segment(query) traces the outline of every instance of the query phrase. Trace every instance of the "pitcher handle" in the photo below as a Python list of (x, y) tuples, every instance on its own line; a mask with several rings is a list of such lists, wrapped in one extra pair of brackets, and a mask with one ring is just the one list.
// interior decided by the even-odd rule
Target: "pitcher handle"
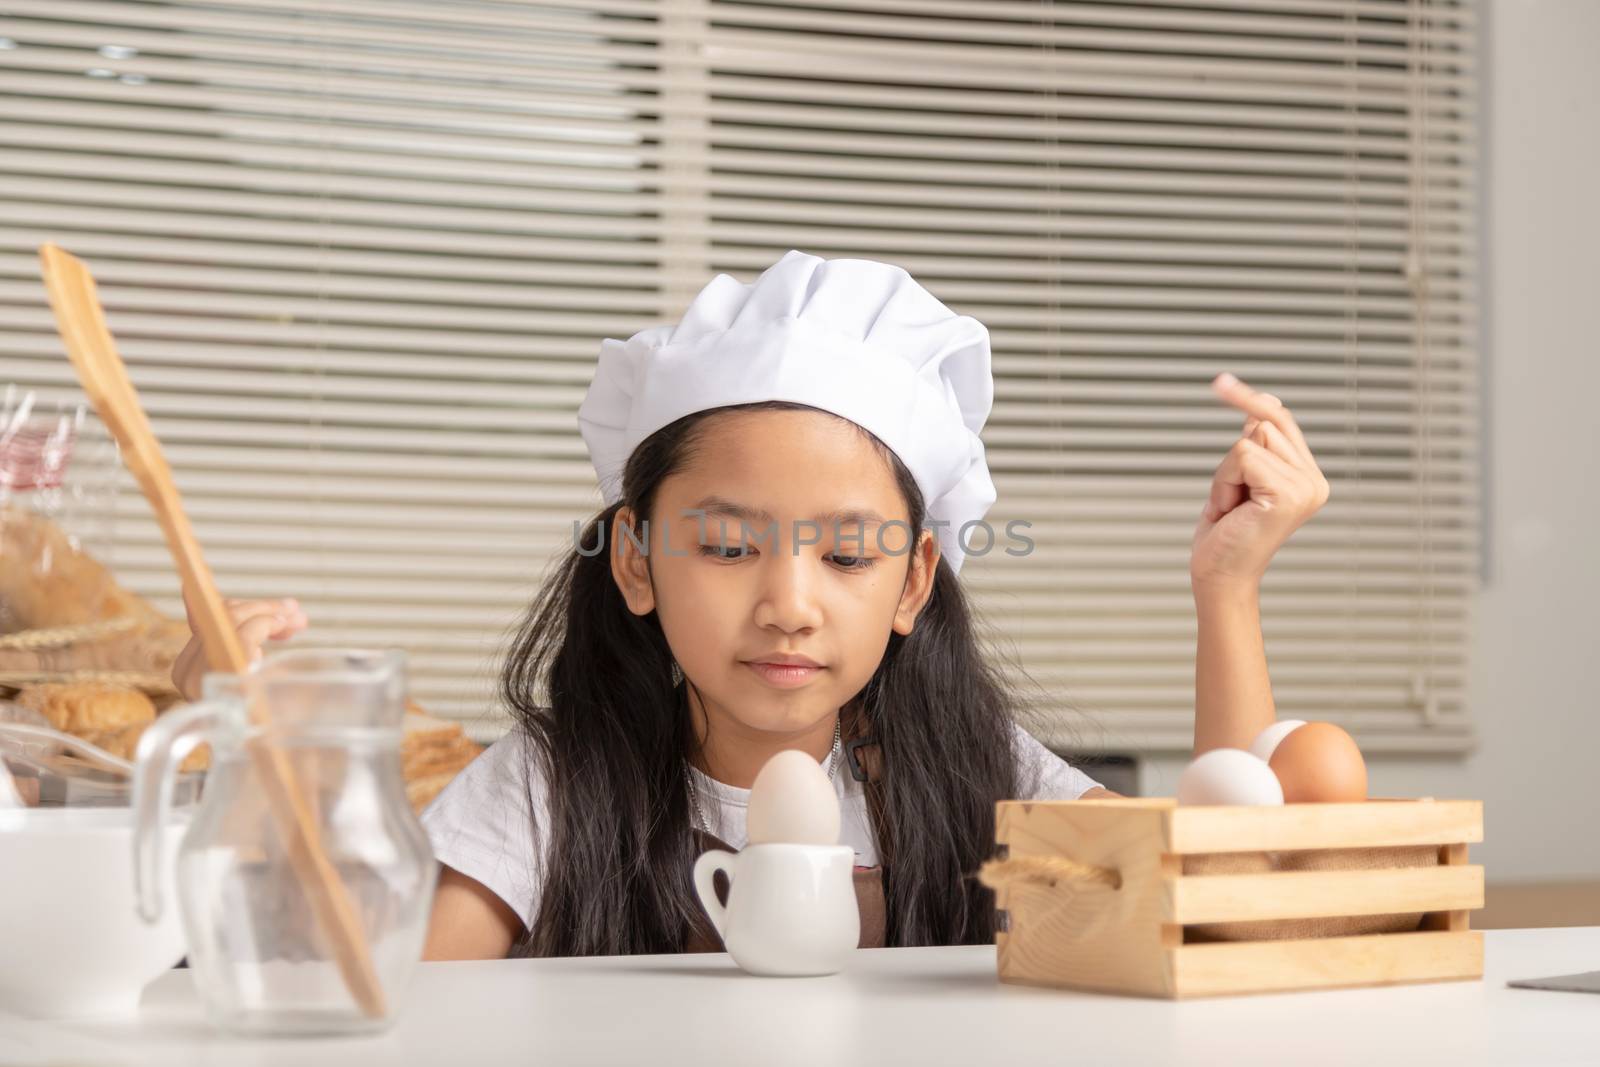
[(725, 926), (727, 909), (718, 898), (715, 888), (714, 876), (717, 871), (722, 870), (728, 877), (731, 891), (736, 856), (726, 851), (713, 849), (705, 852), (697, 858), (693, 871), (694, 885), (701, 904), (720, 937), (726, 938)]
[(134, 883), (139, 914), (148, 924), (158, 922), (164, 909), (161, 874), (165, 864), (166, 835), (163, 831), (171, 817), (172, 799), (177, 773), (187, 755), (213, 732), (228, 701), (213, 698), (162, 714), (140, 735), (136, 753), (132, 793), (135, 827), (133, 842)]

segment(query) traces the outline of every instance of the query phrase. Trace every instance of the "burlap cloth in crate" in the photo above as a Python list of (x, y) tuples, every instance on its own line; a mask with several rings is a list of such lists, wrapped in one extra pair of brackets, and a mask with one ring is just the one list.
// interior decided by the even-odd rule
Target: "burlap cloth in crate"
[[(1183, 872), (1185, 876), (1301, 871), (1367, 870), (1436, 866), (1439, 850), (1434, 846), (1316, 850), (1271, 853), (1261, 852), (1206, 854), (1183, 857)], [(1186, 928), (1188, 939), (1202, 941), (1272, 940), (1348, 936), (1417, 930), (1423, 913), (1388, 914), (1194, 924)]]

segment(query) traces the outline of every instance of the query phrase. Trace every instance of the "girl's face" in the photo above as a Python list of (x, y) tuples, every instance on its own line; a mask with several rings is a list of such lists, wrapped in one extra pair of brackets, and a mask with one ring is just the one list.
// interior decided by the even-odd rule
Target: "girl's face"
[[(816, 411), (757, 411), (724, 413), (705, 420), (687, 466), (661, 482), (650, 519), (647, 561), (632, 538), (645, 541), (633, 514), (622, 508), (611, 531), (613, 573), (632, 611), (641, 615), (656, 610), (671, 651), (702, 699), (709, 729), (728, 727), (739, 733), (802, 735), (827, 722), (867, 684), (882, 659), (892, 631), (908, 635), (931, 591), (938, 547), (929, 531), (911, 546), (908, 512), (889, 463), (859, 429), (842, 419)], [(815, 665), (784, 668), (765, 664), (802, 658)]]

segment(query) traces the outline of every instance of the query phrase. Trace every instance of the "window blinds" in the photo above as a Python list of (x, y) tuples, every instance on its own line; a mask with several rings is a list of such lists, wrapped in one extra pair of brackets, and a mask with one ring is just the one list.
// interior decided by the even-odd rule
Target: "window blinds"
[[(1447, 751), (1470, 745), (1463, 656), (1476, 556), (1475, 10), (1469, 0), (1152, 0), (1140, 3), (919, 0), (552, 0), (542, 3), (381, 0), (8, 0), (0, 20), (0, 376), (64, 400), (74, 393), (38, 284), (33, 248), (49, 238), (86, 257), (224, 588), (236, 595), (300, 595), (323, 642), (396, 644), (410, 652), (417, 699), (493, 735), (492, 658), (573, 525), (600, 505), (574, 418), (599, 342), (672, 318), (715, 270), (747, 280), (787, 249), (893, 260), (993, 332), (997, 401), (985, 437), (1000, 499), (990, 522), (1029, 521), (1032, 554), (972, 557), (963, 572), (1003, 653), (1028, 671), (1051, 741), (1133, 751), (1189, 747), (1194, 624), (1186, 570), (1189, 540), (1214, 466), (1239, 430), (1204, 387), (1223, 368), (1280, 394), (1296, 411), (1333, 484), (1333, 501), (1280, 553), (1263, 595), (1279, 713), (1345, 722), (1371, 751)], [(127, 483), (118, 499), (116, 569), (128, 584), (176, 610), (175, 579), (143, 505)]]

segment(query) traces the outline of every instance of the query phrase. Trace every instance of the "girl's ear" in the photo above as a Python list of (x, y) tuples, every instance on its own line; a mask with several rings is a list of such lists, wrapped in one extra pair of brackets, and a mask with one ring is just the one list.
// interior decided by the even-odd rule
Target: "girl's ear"
[(630, 610), (636, 615), (645, 616), (656, 608), (647, 555), (650, 545), (646, 528), (636, 528), (635, 515), (628, 507), (618, 509), (609, 532), (611, 546), (610, 559), (613, 578)]
[(932, 594), (937, 565), (940, 555), (937, 541), (932, 532), (924, 530), (915, 551), (911, 554), (910, 565), (900, 601), (893, 622), (892, 629), (903, 636), (910, 635), (913, 631), (919, 614)]

